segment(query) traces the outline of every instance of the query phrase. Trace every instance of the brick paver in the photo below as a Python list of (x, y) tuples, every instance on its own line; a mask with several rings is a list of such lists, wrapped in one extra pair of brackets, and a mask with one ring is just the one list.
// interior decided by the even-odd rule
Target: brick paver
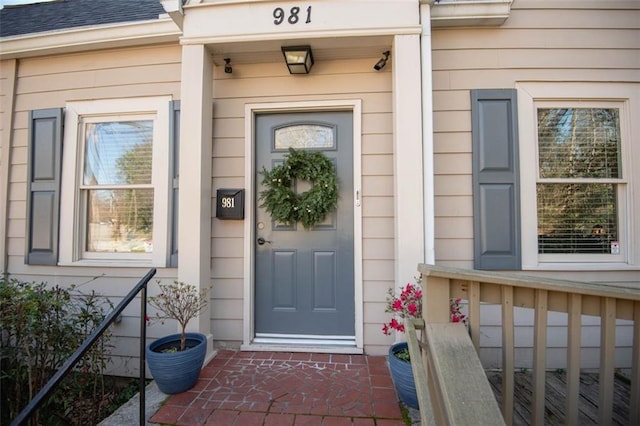
[(247, 426), (252, 425), (315, 425), (319, 426), (342, 425), (403, 425), (400, 408), (384, 357), (376, 357), (361, 355), (293, 353), (275, 352), (240, 352), (222, 349), (211, 362), (203, 368), (197, 385), (190, 391), (170, 396), (160, 409), (149, 420), (154, 423), (190, 426), (213, 425)]

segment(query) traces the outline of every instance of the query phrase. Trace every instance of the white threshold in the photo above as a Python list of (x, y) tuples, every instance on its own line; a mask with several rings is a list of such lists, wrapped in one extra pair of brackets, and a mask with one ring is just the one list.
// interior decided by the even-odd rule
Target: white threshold
[(357, 347), (355, 336), (308, 335), (257, 333), (250, 345), (242, 345), (240, 350), (248, 351), (299, 352), (332, 353), (343, 354), (363, 354), (363, 349)]

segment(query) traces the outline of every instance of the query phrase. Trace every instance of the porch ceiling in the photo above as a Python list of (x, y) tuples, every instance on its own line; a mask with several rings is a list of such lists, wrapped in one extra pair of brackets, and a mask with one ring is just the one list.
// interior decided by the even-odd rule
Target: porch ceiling
[(378, 57), (385, 51), (390, 49), (394, 38), (389, 35), (380, 36), (346, 37), (342, 38), (336, 37), (290, 40), (270, 40), (238, 42), (211, 43), (206, 46), (213, 56), (213, 60), (216, 65), (224, 65), (224, 58), (231, 58), (232, 64), (251, 63), (264, 63), (282, 61), (281, 46), (311, 45), (315, 61)]

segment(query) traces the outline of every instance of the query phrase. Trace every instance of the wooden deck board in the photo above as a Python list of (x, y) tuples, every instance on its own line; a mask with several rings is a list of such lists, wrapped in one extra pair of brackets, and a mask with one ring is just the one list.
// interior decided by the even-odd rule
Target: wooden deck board
[[(546, 372), (545, 413), (545, 424), (552, 425), (565, 424), (565, 419), (567, 379), (564, 371)], [(598, 425), (599, 382), (597, 373), (581, 373), (580, 380), (579, 425)], [(515, 385), (513, 425), (531, 425), (531, 400), (533, 392), (533, 377), (530, 371), (515, 372)], [(616, 375), (614, 384), (613, 407), (613, 418), (611, 424), (625, 426), (631, 425), (629, 417), (630, 383), (626, 378)], [(500, 406), (502, 399), (502, 375), (500, 371), (486, 371), (492, 389)]]

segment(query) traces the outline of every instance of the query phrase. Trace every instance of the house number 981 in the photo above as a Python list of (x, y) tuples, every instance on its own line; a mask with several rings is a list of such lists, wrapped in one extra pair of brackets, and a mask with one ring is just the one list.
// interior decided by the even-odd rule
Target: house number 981
[[(282, 24), (285, 20), (292, 25), (299, 23), (301, 19), (300, 13), (302, 8), (295, 6), (290, 9), (288, 15), (284, 9), (279, 7), (274, 9), (273, 12), (274, 24), (278, 25)], [(306, 10), (306, 18), (305, 23), (311, 23), (311, 14), (312, 6), (308, 6)]]
[(225, 208), (235, 208), (235, 199), (232, 197), (223, 197), (221, 201), (222, 207)]

